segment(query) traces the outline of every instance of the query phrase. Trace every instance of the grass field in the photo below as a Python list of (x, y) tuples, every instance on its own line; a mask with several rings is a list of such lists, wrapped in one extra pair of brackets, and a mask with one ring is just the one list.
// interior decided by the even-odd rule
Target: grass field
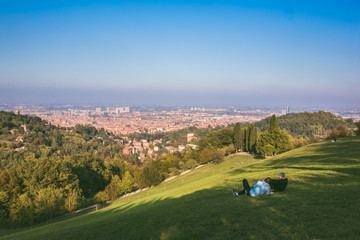
[[(0, 231), (0, 239), (276, 239), (360, 239), (359, 217), (360, 200), (360, 137), (342, 138), (336, 143), (327, 142), (314, 144), (299, 148), (266, 160), (255, 159), (251, 156), (240, 156), (236, 158), (229, 158), (219, 165), (210, 164), (146, 191), (114, 202), (100, 210), (58, 219), (52, 222), (21, 229)], [(243, 178), (247, 178), (251, 184), (268, 176), (276, 179), (278, 171), (284, 171), (289, 179), (289, 185), (285, 192), (267, 196), (251, 197), (234, 197), (231, 192), (232, 188), (239, 189)]]

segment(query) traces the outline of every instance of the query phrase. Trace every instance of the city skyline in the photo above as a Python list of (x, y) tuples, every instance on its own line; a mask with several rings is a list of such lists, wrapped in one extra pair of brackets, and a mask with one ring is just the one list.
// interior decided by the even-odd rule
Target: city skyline
[(360, 20), (360, 4), (355, 1), (348, 1), (339, 3), (320, 1), (315, 2), (273, 1), (141, 1), (93, 1), (76, 2), (70, 1), (52, 2), (42, 1), (1, 3), (0, 12), (0, 101), (4, 103), (103, 104), (113, 104), (119, 102), (126, 104), (202, 104), (295, 106), (354, 107), (360, 104)]

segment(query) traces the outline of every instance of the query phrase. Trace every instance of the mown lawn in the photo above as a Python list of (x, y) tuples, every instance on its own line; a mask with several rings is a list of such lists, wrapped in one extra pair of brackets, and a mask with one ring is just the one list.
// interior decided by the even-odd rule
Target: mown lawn
[[(360, 208), (360, 137), (343, 138), (334, 143), (326, 142), (306, 146), (266, 160), (255, 159), (250, 156), (242, 156), (228, 159), (220, 165), (208, 165), (146, 191), (115, 202), (101, 210), (75, 216), (59, 219), (49, 223), (21, 229), (0, 231), (0, 239), (276, 239), (359, 239), (360, 233), (358, 212)], [(231, 192), (231, 188), (240, 188), (242, 179), (247, 178), (251, 184), (268, 176), (276, 178), (279, 171), (284, 171), (289, 179), (289, 185), (285, 192), (268, 196), (250, 197), (234, 197)]]

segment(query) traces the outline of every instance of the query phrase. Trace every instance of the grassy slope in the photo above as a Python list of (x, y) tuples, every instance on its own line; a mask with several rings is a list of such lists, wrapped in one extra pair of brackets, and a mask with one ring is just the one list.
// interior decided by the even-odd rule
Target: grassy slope
[[(326, 142), (306, 146), (266, 160), (256, 160), (249, 156), (244, 156), (228, 159), (219, 166), (208, 165), (178, 178), (136, 195), (115, 202), (103, 209), (30, 228), (0, 232), (0, 239), (196, 239), (200, 238), (213, 239), (234, 239), (238, 238), (257, 239), (357, 239), (360, 235), (360, 229), (357, 224), (360, 205), (360, 137), (343, 139), (335, 143)], [(231, 193), (231, 188), (240, 188), (240, 183), (243, 178), (247, 178), (251, 184), (267, 176), (276, 177), (280, 170), (286, 172), (290, 182), (287, 191), (268, 196), (250, 197), (234, 197)]]

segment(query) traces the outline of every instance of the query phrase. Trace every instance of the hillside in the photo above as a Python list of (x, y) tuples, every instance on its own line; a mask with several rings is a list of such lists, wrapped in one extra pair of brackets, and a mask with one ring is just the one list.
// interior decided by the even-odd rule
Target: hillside
[[(313, 136), (317, 137), (326, 135), (330, 133), (330, 131), (340, 125), (350, 128), (356, 127), (351, 119), (346, 120), (341, 117), (337, 117), (333, 114), (328, 112), (320, 111), (318, 112), (309, 112), (293, 113), (281, 116), (278, 117), (278, 124), (281, 129), (288, 131), (292, 135), (297, 137), (302, 136), (310, 137)], [(270, 117), (255, 123), (254, 125), (262, 131), (268, 130), (270, 121)]]
[[(236, 239), (240, 238), (251, 239), (353, 239), (358, 238), (360, 231), (358, 227), (358, 215), (357, 211), (360, 207), (360, 202), (356, 200), (360, 197), (360, 137), (348, 137), (334, 143), (330, 142), (317, 143), (296, 149), (266, 160), (259, 160), (245, 155), (234, 158), (228, 158), (218, 166), (210, 164), (144, 192), (116, 201), (100, 210), (77, 215), (60, 218), (46, 224), (15, 230), (0, 231), (0, 239), (205, 239)], [(284, 171), (289, 179), (289, 186), (285, 192), (268, 196), (252, 197), (234, 197), (231, 193), (231, 188), (239, 188), (242, 179), (247, 178), (251, 184), (267, 176), (276, 177), (279, 171)]]
[[(195, 168), (197, 165), (211, 161), (221, 162), (224, 158), (223, 151), (205, 149), (204, 154), (189, 147), (180, 151), (164, 154), (162, 152), (145, 155), (145, 150), (149, 150), (150, 143), (145, 147), (145, 143), (134, 141), (132, 148), (133, 154), (126, 153), (120, 139), (112, 134), (92, 126), (76, 125), (75, 127), (63, 128), (57, 127), (41, 120), (40, 118), (0, 111), (0, 226), (5, 229), (17, 227), (31, 226), (91, 205), (116, 199), (123, 195), (141, 188), (157, 185), (167, 177), (177, 175), (186, 170)], [(215, 131), (212, 135), (216, 141), (220, 132)], [(140, 158), (142, 153), (146, 159)], [(226, 144), (233, 144), (229, 140)], [(227, 137), (231, 140), (231, 134)], [(231, 130), (226, 132), (232, 134)]]

